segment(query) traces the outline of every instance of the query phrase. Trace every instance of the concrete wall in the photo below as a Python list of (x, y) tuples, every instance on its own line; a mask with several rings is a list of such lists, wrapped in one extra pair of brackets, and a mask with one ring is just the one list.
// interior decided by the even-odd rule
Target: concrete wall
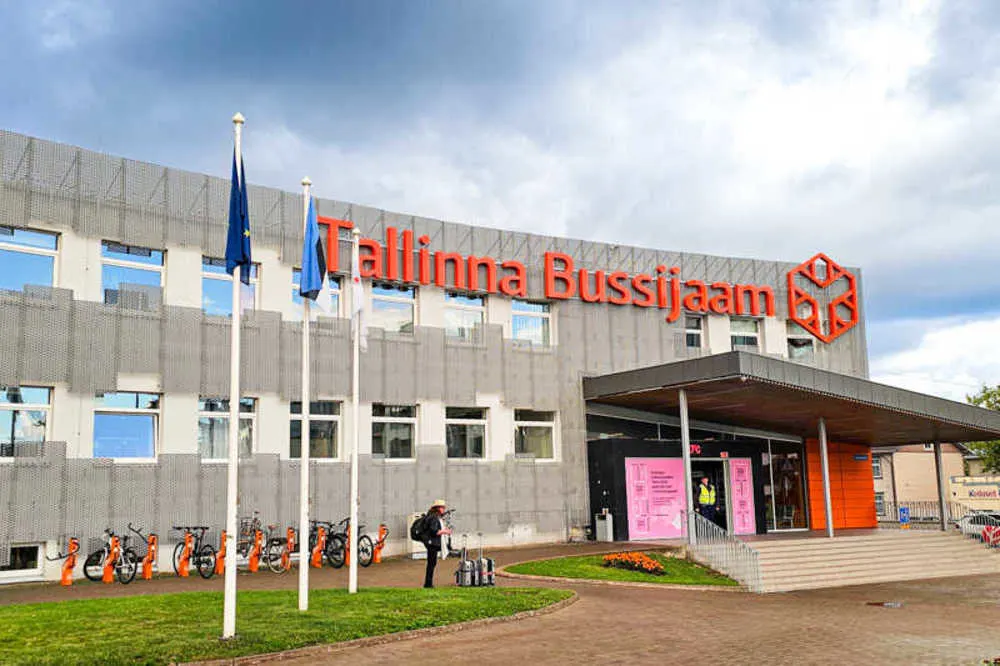
[[(924, 450), (922, 446), (902, 447), (892, 456), (896, 482), (897, 501), (937, 501), (938, 495), (934, 451)], [(945, 479), (963, 474), (963, 458), (961, 452), (952, 445), (942, 445), (942, 457)]]
[[(201, 312), (201, 255), (223, 257), (229, 184), (224, 180), (113, 157), (0, 131), (0, 224), (57, 231), (61, 238), (55, 287), (0, 293), (0, 385), (37, 385), (54, 387), (49, 440), (40, 455), (0, 462), (0, 561), (7, 556), (6, 544), (96, 537), (107, 525), (122, 529), (128, 520), (166, 532), (171, 524), (194, 521), (220, 525), (225, 467), (200, 463), (196, 440), (198, 396), (228, 395), (229, 320)], [(661, 310), (568, 300), (552, 303), (553, 346), (543, 349), (526, 348), (511, 341), (511, 300), (497, 295), (487, 298), (487, 323), (472, 344), (444, 337), (444, 297), (440, 288), (420, 287), (413, 336), (398, 336), (373, 328), (361, 368), (361, 409), (356, 416), (344, 406), (341, 433), (358, 417), (362, 428), (362, 513), (370, 528), (387, 521), (393, 546), (405, 544), (405, 517), (442, 494), (459, 509), (458, 531), (485, 531), (494, 543), (561, 538), (588, 521), (584, 407), (580, 376), (618, 371), (730, 349), (728, 316), (707, 316), (701, 350), (685, 347), (684, 318), (668, 324)], [(291, 522), (297, 500), (297, 462), (288, 459), (288, 403), (300, 397), (300, 324), (290, 297), (292, 267), (301, 261), (301, 200), (298, 194), (251, 186), (250, 205), (254, 258), (261, 263), (257, 310), (243, 317), (242, 392), (258, 399), (256, 455), (241, 465), (241, 512), (259, 508), (267, 521)], [(786, 274), (796, 263), (707, 256), (472, 227), (319, 199), (319, 214), (353, 221), (367, 237), (381, 240), (388, 226), (430, 236), (432, 248), (522, 262), (528, 267), (529, 298), (543, 298), (542, 254), (551, 249), (571, 254), (580, 268), (652, 273), (656, 265), (680, 266), (682, 278), (772, 285), (777, 314), (762, 325), (761, 352), (785, 355)], [(94, 394), (115, 389), (163, 392), (157, 461), (139, 464), (92, 459)], [(161, 305), (140, 310), (101, 303), (101, 239), (166, 250)], [(346, 400), (350, 375), (348, 320), (321, 316), (311, 330), (313, 397)], [(370, 420), (372, 402), (419, 405), (416, 459), (405, 461), (371, 459)], [(484, 460), (450, 460), (445, 457), (443, 415), (445, 406), (489, 407), (489, 444)], [(541, 461), (514, 457), (513, 414), (520, 407), (557, 412), (556, 457)], [(831, 344), (817, 343), (816, 367), (867, 376), (864, 322)], [(313, 481), (315, 514), (336, 519), (347, 513), (344, 462), (317, 462)], [(347, 272), (347, 245), (342, 242), (340, 272)], [(340, 315), (346, 314), (350, 290), (343, 291)], [(665, 234), (664, 246), (678, 242)], [(815, 294), (826, 304), (831, 294)]]

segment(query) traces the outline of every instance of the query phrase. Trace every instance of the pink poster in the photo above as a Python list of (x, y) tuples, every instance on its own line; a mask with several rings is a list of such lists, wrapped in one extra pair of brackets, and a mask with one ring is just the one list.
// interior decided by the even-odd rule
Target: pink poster
[(733, 522), (732, 533), (736, 535), (756, 534), (754, 503), (754, 490), (752, 482), (751, 461), (746, 458), (729, 459), (731, 512)]
[(625, 462), (629, 536), (629, 540), (683, 537), (686, 532), (683, 519), (684, 491), (683, 460), (679, 458), (626, 458)]

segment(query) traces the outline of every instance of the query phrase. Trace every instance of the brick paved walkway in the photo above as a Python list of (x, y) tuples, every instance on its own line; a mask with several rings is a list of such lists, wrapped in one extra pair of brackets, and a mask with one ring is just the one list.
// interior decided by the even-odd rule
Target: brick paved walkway
[[(481, 664), (647, 663), (666, 664), (714, 663), (823, 664), (969, 664), (1000, 655), (1000, 576), (984, 576), (760, 596), (676, 590), (631, 589), (571, 583), (543, 585), (573, 587), (580, 595), (579, 602), (550, 615), (475, 629), (465, 632), (332, 653), (322, 663), (359, 662), (425, 664), (474, 660)], [(221, 589), (221, 581), (165, 579), (126, 586), (87, 584), (64, 590), (54, 586), (0, 587), (0, 604), (47, 600), (201, 589)], [(361, 585), (417, 586), (422, 574), (422, 561), (393, 560), (361, 572)], [(596, 552), (600, 545), (543, 547), (493, 552), (500, 564), (555, 555)], [(240, 576), (241, 589), (295, 588), (297, 578), (292, 574)], [(315, 587), (345, 586), (347, 572), (324, 569), (312, 577)], [(868, 601), (902, 601), (904, 606), (898, 609), (866, 606)], [(454, 564), (449, 560), (439, 567), (439, 584), (445, 584)], [(317, 663), (314, 657), (284, 663)], [(524, 584), (520, 581), (501, 580), (502, 585)]]

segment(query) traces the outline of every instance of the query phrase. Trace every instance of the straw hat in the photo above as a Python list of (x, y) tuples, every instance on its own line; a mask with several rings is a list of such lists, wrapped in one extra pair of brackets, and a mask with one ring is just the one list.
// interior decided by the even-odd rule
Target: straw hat
[(435, 502), (431, 505), (431, 509), (439, 506), (442, 507), (446, 508), (447, 506), (446, 501), (442, 499), (438, 499), (434, 501)]

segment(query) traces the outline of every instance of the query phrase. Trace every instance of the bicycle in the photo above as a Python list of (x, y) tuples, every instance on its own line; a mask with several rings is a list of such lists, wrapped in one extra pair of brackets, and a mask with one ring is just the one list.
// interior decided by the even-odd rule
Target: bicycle
[(270, 537), (271, 533), (277, 529), (278, 525), (268, 525), (268, 531), (267, 548), (265, 557), (266, 563), (270, 571), (279, 574), (283, 573), (291, 568), (291, 557), (296, 545), (296, 530), (291, 527), (287, 528), (285, 537)]
[(182, 540), (176, 544), (172, 558), (173, 569), (178, 576), (187, 576), (187, 566), (193, 565), (203, 579), (209, 579), (214, 575), (216, 560), (216, 551), (213, 546), (205, 542), (205, 535), (210, 527), (204, 526), (172, 526), (172, 530), (183, 534)]
[[(358, 532), (359, 533), (357, 550), (358, 556), (358, 563), (363, 567), (368, 567), (373, 563), (374, 555), (374, 543), (370, 536), (362, 533), (366, 525), (359, 525)], [(339, 559), (340, 565), (334, 565), (338, 568), (343, 565), (346, 558), (346, 549), (348, 542), (350, 523), (350, 518), (348, 517), (338, 523), (337, 528), (343, 526), (343, 531), (335, 532), (331, 535), (334, 538), (338, 538), (340, 542), (337, 546), (343, 550), (337, 556)]]
[(83, 571), (86, 578), (93, 582), (112, 582), (112, 576), (124, 585), (129, 584), (135, 577), (138, 567), (138, 557), (134, 550), (128, 547), (129, 535), (120, 537), (109, 528), (104, 530), (105, 543), (101, 548), (90, 553), (84, 563)]
[(323, 527), (325, 544), (323, 546), (320, 557), (334, 568), (341, 568), (345, 562), (345, 551), (346, 536), (336, 533), (336, 529), (345, 523), (345, 520), (335, 525), (332, 521), (310, 520), (309, 550), (311, 554), (316, 548), (318, 538), (319, 528)]

